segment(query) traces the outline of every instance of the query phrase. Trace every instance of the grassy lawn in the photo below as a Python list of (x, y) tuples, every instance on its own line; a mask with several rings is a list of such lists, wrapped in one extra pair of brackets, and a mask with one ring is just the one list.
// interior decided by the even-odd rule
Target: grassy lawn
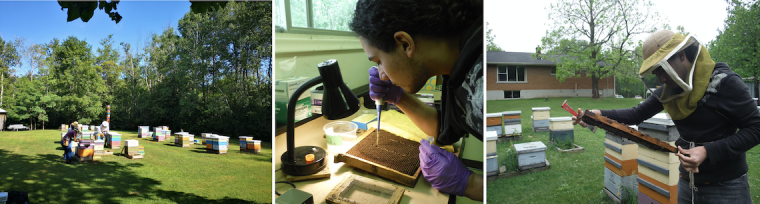
[[(529, 99), (494, 101), (487, 101), (487, 112), (494, 112), (522, 110), (521, 119), (523, 130), (523, 140), (514, 143), (522, 143), (536, 141), (541, 141), (547, 145), (546, 157), (551, 166), (550, 170), (495, 181), (487, 183), (487, 199), (489, 203), (614, 203), (603, 193), (604, 151), (604, 140), (605, 130), (599, 129), (596, 134), (579, 126), (575, 126), (574, 136), (576, 144), (585, 148), (585, 152), (578, 154), (562, 154), (557, 151), (555, 145), (549, 144), (549, 132), (534, 133), (531, 128), (531, 121), (532, 107), (551, 107), (550, 117), (573, 116), (559, 106), (567, 99), (569, 105), (574, 108), (591, 109), (605, 109), (628, 108), (637, 105), (642, 99), (624, 99), (606, 98), (597, 100), (586, 98), (551, 98), (547, 101), (540, 99)], [(756, 147), (747, 152), (747, 158), (750, 170), (748, 174), (753, 203), (760, 202), (760, 149)], [(517, 171), (517, 163), (513, 143), (501, 143), (497, 145), (499, 165), (507, 165), (507, 171)]]
[[(24, 191), (29, 193), (30, 203), (271, 203), (272, 195), (272, 152), (271, 143), (262, 143), (262, 154), (240, 154), (237, 140), (231, 140), (228, 155), (209, 154), (204, 151), (205, 146), (197, 144), (187, 148), (182, 148), (171, 145), (168, 140), (164, 142), (152, 142), (146, 138), (138, 139), (136, 131), (116, 131), (122, 134), (122, 140), (137, 139), (146, 152), (143, 159), (131, 160), (121, 156), (103, 156), (103, 160), (92, 163), (83, 163), (65, 164), (62, 157), (63, 151), (59, 143), (60, 137), (60, 130), (13, 131), (0, 131), (0, 191)], [(199, 133), (195, 138), (201, 138)]]

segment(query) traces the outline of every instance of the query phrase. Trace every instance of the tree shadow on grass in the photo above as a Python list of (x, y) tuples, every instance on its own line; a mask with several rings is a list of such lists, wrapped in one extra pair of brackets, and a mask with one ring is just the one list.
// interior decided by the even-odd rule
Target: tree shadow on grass
[(188, 193), (158, 189), (158, 186), (163, 182), (150, 178), (141, 177), (134, 173), (131, 169), (142, 167), (141, 163), (122, 164), (117, 162), (101, 162), (66, 164), (62, 161), (61, 155), (48, 154), (26, 155), (14, 154), (9, 151), (0, 149), (0, 190), (5, 191), (26, 191), (29, 195), (30, 203), (82, 203), (86, 202), (105, 203), (120, 203), (127, 199), (147, 200), (166, 199), (181, 203), (252, 203), (248, 201), (226, 197), (218, 200), (214, 200)]

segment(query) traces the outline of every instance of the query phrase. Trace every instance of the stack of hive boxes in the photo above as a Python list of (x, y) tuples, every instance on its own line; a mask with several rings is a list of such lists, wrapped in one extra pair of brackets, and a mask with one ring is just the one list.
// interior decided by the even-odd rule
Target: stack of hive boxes
[(201, 133), (202, 136), (201, 141), (203, 145), (206, 145), (207, 144), (206, 139), (209, 136), (213, 134), (211, 133)]
[(550, 107), (535, 107), (533, 108), (532, 109), (532, 127), (535, 133), (536, 132), (546, 132), (550, 130), (549, 127)]
[(170, 130), (168, 130), (168, 127), (164, 126), (154, 127), (153, 138), (153, 140), (156, 141), (160, 142), (165, 141), (165, 139), (169, 138)]
[(252, 149), (254, 154), (260, 154), (261, 152), (261, 140), (251, 140), (247, 142), (247, 145), (249, 150)]
[(490, 176), (497, 175), (498, 173), (497, 149), (496, 145), (498, 137), (498, 136), (495, 131), (487, 131), (486, 134), (486, 152), (487, 166), (486, 171), (487, 169), (487, 175)]
[(207, 137), (207, 151), (213, 153), (222, 154), (226, 154), (228, 149), (229, 141), (229, 137), (223, 136), (212, 135)]
[(138, 126), (138, 138), (144, 138), (151, 137), (151, 132), (149, 132), (149, 126)]
[(101, 160), (103, 155), (105, 154), (104, 149), (105, 141), (103, 140), (95, 140), (93, 144), (94, 148), (93, 160)]
[(62, 124), (61, 127), (61, 131), (66, 132), (68, 131), (68, 125), (64, 124)]
[(86, 132), (90, 132), (89, 125), (80, 125), (80, 128), (83, 133)]
[[(240, 147), (240, 151), (242, 152), (246, 152), (244, 151), (249, 150), (248, 145), (248, 141), (252, 141), (253, 139), (253, 137), (247, 136), (240, 136), (239, 139)], [(250, 150), (253, 150), (253, 148), (250, 148)]]
[(191, 141), (191, 135), (187, 132), (176, 132), (175, 135), (175, 145), (179, 147), (188, 148), (190, 147)]
[(520, 136), (522, 132), (521, 119), (521, 111), (504, 111), (506, 112), (502, 112), (502, 122), (504, 127), (504, 131), (503, 135), (510, 136)]
[(137, 159), (142, 158), (142, 156), (139, 152), (140, 150), (139, 141), (137, 140), (126, 140), (126, 152), (127, 152), (126, 156), (131, 159)]
[(604, 158), (605, 162), (604, 177), (604, 182), (605, 190), (609, 195), (614, 196), (613, 200), (624, 200), (631, 196), (635, 197), (638, 196), (638, 186), (637, 181), (638, 165), (636, 161), (638, 154), (638, 150), (639, 146), (635, 143), (618, 135), (613, 134), (610, 132), (606, 132), (604, 145), (605, 147), (605, 153)]
[(121, 146), (122, 136), (120, 133), (116, 132), (109, 131), (107, 135), (108, 145), (111, 149), (120, 149)]
[(94, 132), (82, 132), (81, 134), (81, 138), (79, 139), (86, 140), (93, 140), (94, 138)]
[(145, 154), (144, 150), (144, 146), (138, 146), (138, 152), (140, 155), (144, 155)]
[(502, 113), (487, 113), (486, 116), (486, 131), (492, 131), (496, 132), (497, 136), (504, 136), (504, 134), (502, 122)]
[(561, 144), (568, 141), (572, 144), (574, 144), (574, 140), (573, 121), (571, 117), (553, 117), (549, 119), (550, 141), (556, 144)]
[[(639, 146), (637, 159), (638, 167), (638, 188), (639, 192), (638, 201), (655, 201), (662, 204), (671, 203), (677, 203), (677, 189), (679, 177), (679, 169), (680, 162), (677, 156), (673, 153), (669, 153), (653, 150), (643, 146)], [(645, 121), (638, 126), (641, 132), (667, 143), (675, 147), (675, 142), (680, 136), (672, 120), (659, 118), (652, 118)]]

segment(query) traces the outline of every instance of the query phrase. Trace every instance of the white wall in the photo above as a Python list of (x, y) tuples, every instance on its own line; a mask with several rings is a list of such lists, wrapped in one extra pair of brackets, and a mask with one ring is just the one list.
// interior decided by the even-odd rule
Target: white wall
[[(577, 92), (573, 89), (556, 89), (552, 90), (520, 90), (520, 97), (524, 99), (527, 98), (533, 98), (556, 97), (591, 97), (592, 93), (591, 89), (578, 89)], [(503, 90), (488, 90), (486, 94), (487, 94), (487, 100), (504, 100), (503, 95)], [(613, 97), (614, 89), (600, 89), (600, 97)]]
[[(330, 59), (335, 59), (338, 61), (344, 81), (348, 87), (352, 89), (368, 84), (368, 69), (376, 64), (368, 60), (367, 56), (362, 49), (357, 37), (349, 36), (333, 36), (283, 33), (275, 33), (275, 58), (274, 62), (275, 72), (275, 79), (280, 79), (294, 76), (315, 77), (319, 75), (317, 64)], [(294, 69), (290, 74), (280, 69), (280, 62), (293, 58), (296, 57), (296, 65)]]

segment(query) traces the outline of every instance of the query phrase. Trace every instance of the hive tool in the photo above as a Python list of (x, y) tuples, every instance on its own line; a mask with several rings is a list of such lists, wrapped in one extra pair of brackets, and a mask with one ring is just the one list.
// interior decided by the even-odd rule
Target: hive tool
[(377, 113), (377, 120), (376, 139), (376, 145), (379, 145), (379, 134), (380, 126), (381, 112), (381, 108), (383, 104), (383, 98), (375, 100), (375, 101)]
[[(561, 107), (572, 114), (572, 115), (577, 117), (578, 115), (578, 113), (573, 110), (566, 102), (568, 101), (566, 100), (565, 100), (562, 105)], [(594, 133), (596, 132), (597, 128), (596, 126), (591, 125), (587, 125), (587, 128), (593, 132)]]

